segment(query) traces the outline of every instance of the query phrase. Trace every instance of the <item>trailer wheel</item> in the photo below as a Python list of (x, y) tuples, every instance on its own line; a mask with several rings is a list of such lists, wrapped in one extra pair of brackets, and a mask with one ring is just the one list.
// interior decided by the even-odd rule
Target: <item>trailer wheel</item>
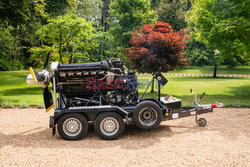
[(119, 137), (123, 134), (125, 127), (124, 122), (122, 118), (119, 114), (112, 112), (106, 112), (98, 115), (94, 124), (95, 131), (98, 136), (105, 140), (113, 140)]
[(144, 101), (136, 105), (135, 110), (133, 113), (133, 118), (135, 125), (141, 129), (146, 130), (150, 130), (156, 128), (161, 123), (162, 117), (162, 111), (160, 107), (155, 103), (151, 101)]
[(77, 140), (81, 139), (87, 134), (88, 128), (88, 123), (86, 119), (83, 115), (76, 113), (72, 113), (74, 114), (66, 114), (60, 117), (57, 128), (60, 135), (63, 139), (70, 140)]
[(207, 123), (207, 122), (205, 118), (200, 118), (197, 122), (197, 124), (201, 127), (205, 127)]

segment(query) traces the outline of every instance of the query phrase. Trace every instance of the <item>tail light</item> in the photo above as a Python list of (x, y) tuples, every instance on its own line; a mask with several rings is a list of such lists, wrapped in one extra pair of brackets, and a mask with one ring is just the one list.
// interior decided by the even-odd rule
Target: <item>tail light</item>
[(212, 108), (216, 108), (217, 106), (217, 104), (212, 104), (212, 106), (211, 104)]

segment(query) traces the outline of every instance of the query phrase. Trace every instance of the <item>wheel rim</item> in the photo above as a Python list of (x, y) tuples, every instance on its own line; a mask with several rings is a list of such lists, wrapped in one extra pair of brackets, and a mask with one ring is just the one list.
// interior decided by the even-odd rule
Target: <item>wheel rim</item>
[(143, 109), (139, 112), (138, 116), (140, 123), (145, 126), (149, 126), (153, 125), (156, 121), (158, 116), (156, 111), (152, 108), (150, 107), (148, 107)]
[(117, 133), (119, 129), (119, 124), (117, 120), (115, 118), (111, 117), (106, 117), (108, 118), (105, 118), (101, 121), (100, 126), (100, 128), (101, 132), (107, 136), (111, 136)]
[(201, 126), (205, 126), (206, 124), (206, 120), (201, 118), (200, 120), (199, 118), (199, 125)]
[(69, 136), (74, 137), (80, 134), (80, 133), (82, 129), (82, 125), (80, 121), (78, 119), (74, 118), (69, 118), (65, 120), (63, 124), (63, 130), (65, 134)]

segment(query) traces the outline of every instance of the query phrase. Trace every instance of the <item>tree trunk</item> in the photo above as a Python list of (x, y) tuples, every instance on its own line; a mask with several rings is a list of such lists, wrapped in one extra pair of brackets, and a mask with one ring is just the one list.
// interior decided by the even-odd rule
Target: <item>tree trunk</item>
[(16, 50), (14, 55), (13, 62), (13, 69), (11, 70), (15, 70), (16, 58), (17, 51), (16, 53)]
[(19, 25), (18, 24), (16, 31), (16, 35), (15, 42), (16, 46), (13, 59), (13, 70), (15, 70), (16, 60), (17, 55), (17, 51), (18, 41), (17, 42), (18, 38)]
[(10, 48), (9, 60), (10, 63), (11, 61), (12, 50)]
[(73, 55), (70, 50), (69, 45), (69, 43), (67, 43), (67, 52), (70, 54), (70, 58), (68, 63), (70, 64), (73, 63)]
[(153, 78), (151, 88), (151, 93), (154, 93), (154, 82), (155, 78), (154, 80)]
[(216, 78), (217, 70), (217, 65), (214, 66), (214, 71), (213, 78)]
[(100, 57), (98, 58), (99, 60), (100, 61), (103, 56), (104, 44), (104, 40), (105, 36), (104, 38), (105, 27), (106, 23), (105, 25), (106, 17), (104, 14), (102, 17), (103, 24), (102, 22), (103, 30), (103, 34), (100, 48)]
[(62, 37), (61, 26), (60, 28), (60, 39), (59, 50), (59, 54), (61, 63), (63, 63), (61, 52), (62, 48), (61, 50), (62, 45), (61, 47), (62, 43)]
[(102, 36), (102, 40), (100, 44), (100, 56), (98, 56), (98, 61), (101, 61), (101, 59), (103, 56), (103, 44), (104, 46), (103, 42), (103, 38)]

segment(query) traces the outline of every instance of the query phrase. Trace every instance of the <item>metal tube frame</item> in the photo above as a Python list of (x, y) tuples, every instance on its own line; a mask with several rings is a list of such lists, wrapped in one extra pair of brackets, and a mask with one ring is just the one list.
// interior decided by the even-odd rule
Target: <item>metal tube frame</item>
[(57, 104), (57, 98), (56, 87), (55, 74), (56, 73), (52, 72), (53, 84), (54, 100), (55, 107), (57, 110), (58, 105)]

